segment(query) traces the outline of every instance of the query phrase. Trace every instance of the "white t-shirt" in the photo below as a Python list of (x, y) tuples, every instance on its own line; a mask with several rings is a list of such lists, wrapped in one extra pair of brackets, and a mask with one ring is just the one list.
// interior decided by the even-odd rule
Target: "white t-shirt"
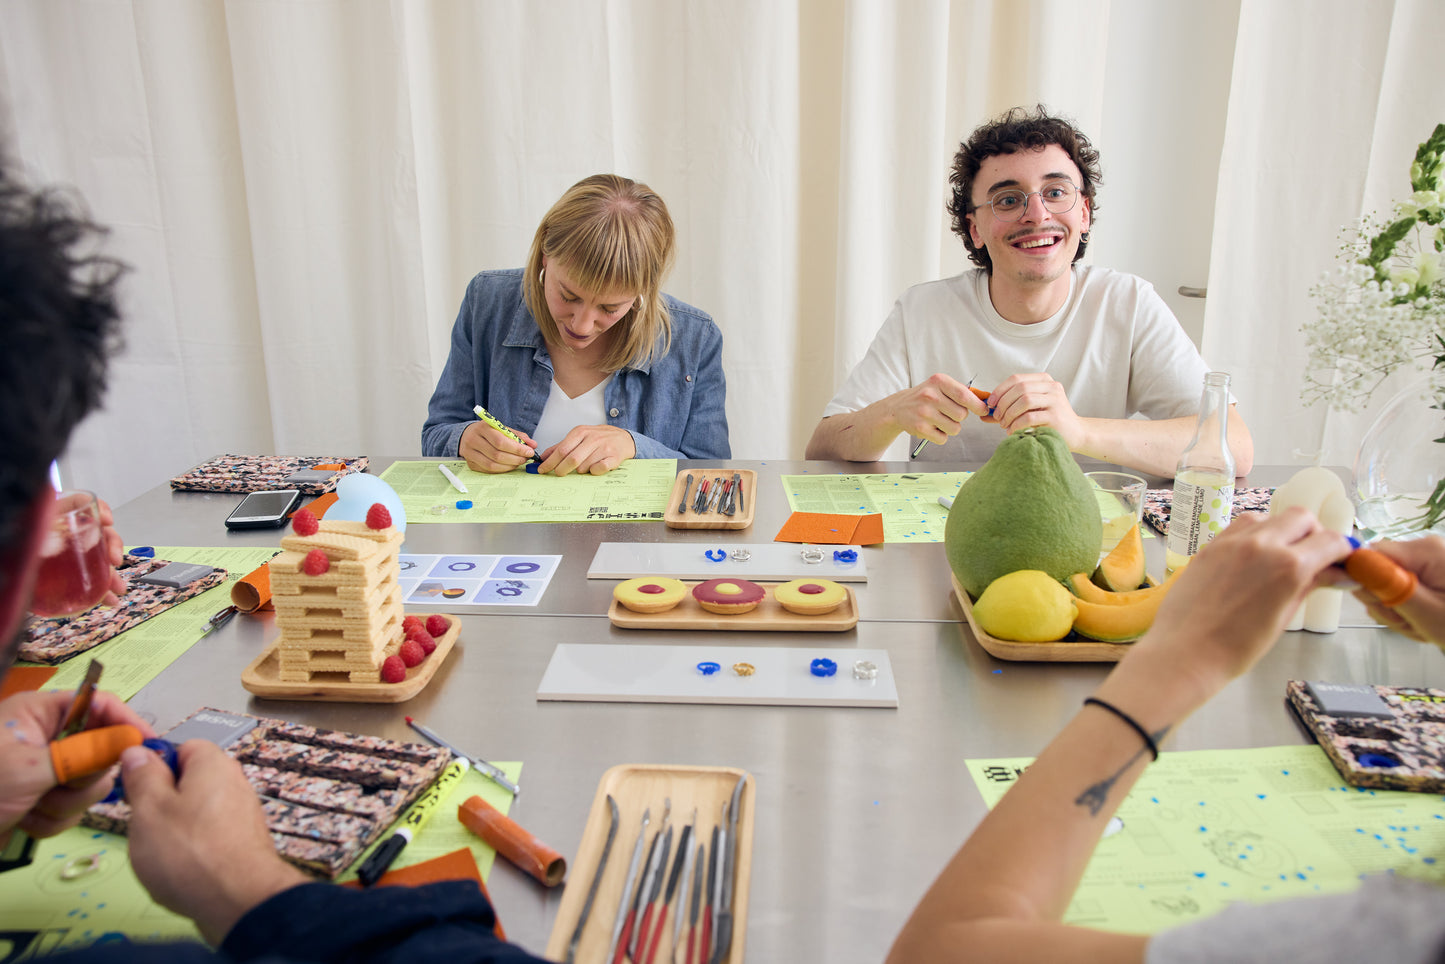
[(1148, 942), (1145, 964), (1209, 964), (1226, 961), (1236, 964), (1261, 964), (1298, 960), (1312, 964), (1352, 964), (1376, 961), (1392, 964), (1424, 964), (1440, 960), (1445, 948), (1445, 887), (1398, 876), (1371, 876), (1353, 893), (1253, 905), (1235, 904), (1210, 917), (1158, 933)]
[[(1071, 406), (1081, 417), (1161, 419), (1197, 415), (1205, 372), (1210, 370), (1174, 316), (1149, 283), (1133, 275), (1090, 265), (1073, 265), (1069, 297), (1054, 317), (1029, 325), (1007, 322), (992, 306), (985, 269), (975, 268), (953, 277), (913, 286), (900, 297), (866, 353), (824, 410), (825, 416), (855, 411), (941, 372), (990, 390), (1012, 374), (1046, 372), (1066, 388)], [(945, 444), (926, 446), (919, 459), (958, 460), (987, 458), (1004, 435), (999, 426), (971, 418), (964, 421), (960, 434)]]
[(613, 377), (610, 373), (602, 382), (576, 398), (569, 397), (554, 380), (535, 431), (532, 435), (539, 453), (561, 441), (577, 425), (608, 425), (605, 409), (605, 388)]

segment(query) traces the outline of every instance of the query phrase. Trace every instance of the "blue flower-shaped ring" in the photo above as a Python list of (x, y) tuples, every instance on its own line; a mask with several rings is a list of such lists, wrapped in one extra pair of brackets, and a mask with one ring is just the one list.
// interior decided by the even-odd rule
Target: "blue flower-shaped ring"
[(834, 560), (843, 563), (855, 563), (858, 559), (858, 554), (856, 550), (849, 549), (847, 550), (835, 550), (833, 556)]
[(810, 664), (810, 671), (812, 675), (819, 677), (830, 677), (836, 674), (837, 666), (836, 662), (827, 658), (818, 658), (812, 660)]
[(705, 557), (709, 560), (715, 562), (721, 562), (727, 557), (727, 553), (721, 549), (710, 549), (705, 551)]
[(697, 668), (700, 673), (705, 676), (709, 676), (718, 673), (721, 668), (720, 663), (709, 661), (705, 661), (697, 664)]

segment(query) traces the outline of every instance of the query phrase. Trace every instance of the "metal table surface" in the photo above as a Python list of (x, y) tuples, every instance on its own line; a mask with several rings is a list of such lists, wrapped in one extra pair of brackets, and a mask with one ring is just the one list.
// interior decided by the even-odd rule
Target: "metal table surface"
[[(584, 578), (599, 541), (769, 542), (789, 513), (777, 476), (802, 472), (897, 472), (918, 470), (904, 463), (725, 462), (758, 471), (760, 496), (752, 529), (726, 533), (670, 530), (659, 524), (445, 524), (408, 527), (407, 551), (562, 553), (563, 563), (539, 608), (463, 616), (462, 640), (428, 688), (410, 702), (386, 705), (256, 700), (240, 686), (240, 672), (275, 635), (270, 616), (237, 619), (183, 655), (131, 701), (165, 729), (204, 704), (403, 740), (415, 739), (402, 718), (410, 713), (485, 759), (524, 761), (523, 789), (511, 813), (523, 826), (570, 858), (575, 854), (598, 781), (606, 769), (620, 763), (696, 764), (744, 767), (756, 777), (756, 818), (746, 948), (750, 961), (879, 961), (921, 894), (986, 809), (960, 762), (966, 758), (1035, 755), (1110, 669), (1106, 664), (1019, 663), (994, 660), (975, 643), (950, 593), (942, 544), (868, 548), (869, 583), (855, 587), (863, 620), (828, 644), (888, 649), (900, 702), (896, 709), (538, 702), (534, 694), (556, 643), (636, 643), (638, 633), (613, 627), (605, 618), (612, 582)], [(1288, 633), (1260, 663), (1174, 732), (1168, 750), (1255, 747), (1308, 742), (1284, 703), (1284, 681), (1297, 678), (1445, 687), (1445, 659), (1438, 651), (1368, 625), (1361, 607), (1347, 598), (1342, 630), (1332, 635)], [(227, 533), (221, 521), (239, 497), (173, 492), (163, 485), (116, 509), (117, 527), (128, 540), (163, 545), (275, 545), (278, 531)], [(544, 949), (562, 895), (498, 860), (488, 885), (510, 937), (538, 954)], [(813, 645), (796, 634), (750, 633), (736, 644), (763, 646)], [(652, 630), (647, 644), (697, 643), (696, 634)], [(1278, 484), (1292, 472), (1257, 469), (1249, 484)], [(1152, 572), (1161, 569), (1162, 539), (1147, 541)], [(373, 459), (376, 472), (391, 460)]]

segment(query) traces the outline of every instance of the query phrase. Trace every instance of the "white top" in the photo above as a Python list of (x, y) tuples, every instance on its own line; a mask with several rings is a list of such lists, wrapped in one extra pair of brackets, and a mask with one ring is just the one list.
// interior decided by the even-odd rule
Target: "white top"
[(574, 427), (581, 425), (608, 425), (605, 409), (604, 391), (614, 375), (609, 374), (602, 382), (576, 398), (569, 397), (553, 379), (550, 388), (550, 392), (535, 431), (531, 435), (537, 443), (539, 453), (561, 441)]
[(1394, 875), (1369, 877), (1352, 893), (1253, 905), (1235, 904), (1210, 917), (1160, 932), (1149, 941), (1145, 964), (1204, 964), (1226, 961), (1236, 964), (1295, 961), (1313, 964), (1352, 964), (1369, 961), (1412, 964), (1436, 961), (1445, 945), (1445, 887)]
[[(956, 276), (913, 286), (900, 297), (866, 353), (823, 412), (825, 416), (855, 411), (940, 372), (989, 390), (1013, 374), (1046, 372), (1064, 386), (1074, 410), (1082, 417), (1161, 419), (1197, 415), (1206, 363), (1152, 285), (1136, 276), (1090, 265), (1072, 267), (1070, 294), (1056, 315), (1035, 324), (1015, 324), (998, 315), (988, 295), (988, 274), (979, 267)], [(960, 435), (944, 444), (926, 446), (919, 459), (954, 460), (987, 458), (1004, 435), (998, 426), (972, 418), (964, 421)]]

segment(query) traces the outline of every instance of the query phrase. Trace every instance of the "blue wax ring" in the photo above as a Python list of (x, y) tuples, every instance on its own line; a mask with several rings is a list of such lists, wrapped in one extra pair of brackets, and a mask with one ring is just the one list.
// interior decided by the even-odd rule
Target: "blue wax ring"
[(720, 549), (710, 549), (705, 551), (705, 557), (711, 561), (720, 562), (726, 558), (726, 554), (724, 550)]
[(719, 663), (708, 661), (704, 661), (697, 664), (697, 668), (700, 673), (705, 676), (710, 676), (720, 671), (721, 668)]
[(836, 674), (837, 668), (836, 662), (827, 658), (818, 658), (811, 661), (810, 666), (810, 674), (820, 677), (830, 677)]
[(129, 554), (141, 558), (154, 558), (155, 554), (154, 548), (149, 546), (140, 546), (132, 549)]
[(525, 471), (530, 474), (537, 474), (540, 466), (540, 462), (528, 462), (525, 467)]
[[(171, 770), (175, 776), (179, 776), (179, 766), (176, 745), (170, 741), (162, 738), (152, 738), (143, 740), (141, 745), (157, 753)], [(106, 803), (114, 803), (125, 799), (124, 789), (121, 777), (118, 773), (110, 791), (101, 802)]]
[(1373, 753), (1359, 753), (1356, 759), (1361, 766), (1369, 768), (1393, 768), (1403, 765), (1399, 759), (1389, 754)]
[(857, 562), (858, 554), (856, 550), (849, 549), (847, 550), (835, 550), (833, 554), (834, 561), (849, 563)]
[(458, 500), (455, 504), (456, 508), (460, 510), (465, 510), (473, 507), (473, 502), (470, 500)]

